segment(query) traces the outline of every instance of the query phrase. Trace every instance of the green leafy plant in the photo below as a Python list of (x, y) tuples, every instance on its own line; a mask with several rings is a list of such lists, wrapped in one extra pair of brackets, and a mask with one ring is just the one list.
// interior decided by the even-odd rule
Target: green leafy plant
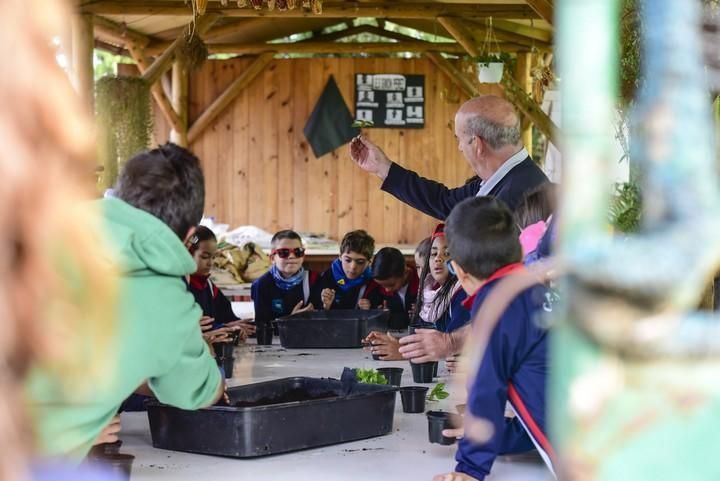
[(364, 369), (358, 368), (356, 371), (356, 378), (360, 383), (375, 384), (388, 384), (388, 382), (384, 375), (378, 372), (374, 369)]
[(372, 121), (357, 119), (359, 120), (354, 120), (351, 126), (354, 128), (363, 128), (370, 127), (374, 126), (374, 122)]
[(427, 397), (427, 401), (436, 401), (444, 399), (448, 397), (449, 393), (444, 389), (446, 384), (442, 383), (437, 383), (434, 387), (430, 392)]
[(627, 183), (620, 183), (616, 185), (614, 196), (611, 203), (609, 213), (609, 220), (617, 232), (628, 233), (636, 231), (639, 226), (642, 208), (642, 200), (639, 186), (632, 181)]
[(475, 63), (486, 65), (490, 63), (503, 63), (510, 66), (514, 65), (514, 59), (509, 53), (505, 52), (499, 53), (491, 53), (483, 54), (477, 57), (474, 57), (473, 60)]

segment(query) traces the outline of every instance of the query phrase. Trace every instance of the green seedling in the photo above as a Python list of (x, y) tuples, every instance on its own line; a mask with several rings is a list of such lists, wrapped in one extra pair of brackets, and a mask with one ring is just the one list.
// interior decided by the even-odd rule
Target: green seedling
[(442, 383), (437, 383), (434, 387), (430, 392), (427, 398), (428, 401), (436, 401), (444, 399), (448, 397), (449, 393), (444, 389), (446, 384)]
[(360, 383), (375, 384), (388, 384), (388, 382), (384, 375), (378, 372), (374, 369), (361, 369), (356, 369), (356, 378)]
[(358, 119), (358, 120), (353, 121), (352, 126), (354, 128), (363, 128), (375, 126), (373, 121), (363, 120)]

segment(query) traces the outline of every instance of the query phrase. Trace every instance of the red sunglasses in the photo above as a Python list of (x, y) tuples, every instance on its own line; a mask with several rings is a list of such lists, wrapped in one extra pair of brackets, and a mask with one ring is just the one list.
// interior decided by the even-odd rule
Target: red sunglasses
[(289, 257), (292, 252), (297, 258), (304, 257), (305, 253), (305, 248), (296, 248), (292, 249), (286, 248), (280, 248), (278, 249), (274, 249), (271, 251), (271, 255), (277, 254), (280, 258), (285, 259)]

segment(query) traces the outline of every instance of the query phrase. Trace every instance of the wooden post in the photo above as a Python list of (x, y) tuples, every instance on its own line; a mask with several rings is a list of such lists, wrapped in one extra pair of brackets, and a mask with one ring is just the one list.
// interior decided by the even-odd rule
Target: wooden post
[[(182, 123), (177, 113), (166, 96), (160, 83), (156, 82), (151, 85), (151, 93), (163, 114), (174, 130), (182, 131)], [(142, 76), (147, 70), (149, 65), (149, 61), (145, 55), (143, 49), (135, 45), (127, 45), (128, 50), (135, 61)]]
[(262, 72), (266, 65), (272, 60), (274, 55), (271, 51), (260, 55), (253, 63), (249, 65), (243, 73), (229, 85), (226, 89), (199, 117), (188, 130), (188, 139), (189, 143), (193, 143), (199, 136), (215, 119), (258, 74)]
[(172, 105), (179, 118), (180, 124), (180, 131), (173, 129), (170, 134), (170, 141), (184, 147), (188, 147), (188, 95), (189, 71), (185, 63), (176, 60), (173, 64), (172, 71)]
[[(531, 96), (532, 90), (531, 66), (532, 62), (533, 54), (528, 52), (518, 52), (517, 56), (515, 72), (515, 80), (525, 93)], [(532, 155), (532, 126), (531, 119), (525, 115), (522, 122), (522, 141), (525, 146)]]
[(94, 75), (93, 54), (94, 44), (93, 21), (93, 15), (89, 14), (77, 14), (72, 16), (72, 64), (73, 82), (76, 90), (86, 104), (89, 110), (92, 111), (94, 103)]

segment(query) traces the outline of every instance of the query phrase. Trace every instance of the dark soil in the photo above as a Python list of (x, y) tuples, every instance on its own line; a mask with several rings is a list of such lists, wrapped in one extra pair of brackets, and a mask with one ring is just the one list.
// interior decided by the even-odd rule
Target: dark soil
[(237, 401), (232, 405), (236, 407), (254, 407), (272, 405), (293, 402), (305, 401), (335, 398), (339, 395), (331, 391), (326, 392), (322, 392), (312, 395), (303, 389), (297, 388), (288, 391), (279, 396), (270, 398), (268, 397), (262, 398), (256, 401)]

